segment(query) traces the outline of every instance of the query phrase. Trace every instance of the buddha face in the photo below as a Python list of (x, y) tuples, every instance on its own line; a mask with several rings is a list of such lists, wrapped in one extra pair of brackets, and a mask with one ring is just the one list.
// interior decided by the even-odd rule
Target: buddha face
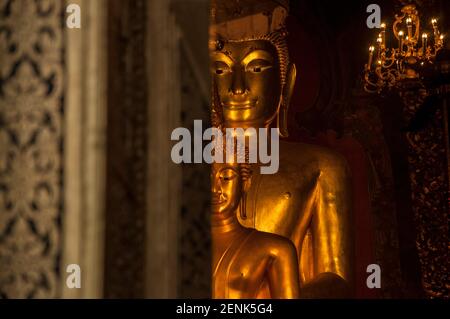
[(253, 41), (231, 42), (225, 42), (222, 49), (211, 52), (211, 69), (216, 85), (219, 101), (226, 127), (266, 127), (276, 116), (281, 94), (280, 69), (276, 48), (267, 40), (253, 40)]
[(212, 165), (211, 179), (212, 195), (211, 202), (213, 214), (222, 214), (227, 216), (234, 213), (238, 206), (241, 198), (241, 183), (237, 164), (222, 164), (216, 163)]

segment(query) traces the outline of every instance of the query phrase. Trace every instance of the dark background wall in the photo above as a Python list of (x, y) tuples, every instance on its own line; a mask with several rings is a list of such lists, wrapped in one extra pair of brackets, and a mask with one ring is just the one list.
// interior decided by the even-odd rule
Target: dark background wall
[[(421, 272), (416, 244), (416, 227), (414, 216), (408, 164), (408, 145), (405, 134), (406, 121), (403, 102), (394, 91), (381, 96), (366, 94), (362, 88), (363, 67), (368, 57), (368, 47), (375, 42), (379, 30), (366, 27), (366, 7), (374, 1), (291, 1), (291, 15), (288, 26), (290, 55), (298, 70), (298, 80), (290, 111), (291, 139), (326, 145), (342, 152), (349, 158), (355, 159), (352, 165), (368, 172), (367, 176), (357, 169), (352, 170), (353, 175), (359, 175), (359, 184), (366, 178), (369, 186), (370, 212), (368, 218), (356, 220), (355, 228), (364, 229), (368, 221), (371, 226), (371, 236), (356, 236), (362, 260), (376, 260), (384, 270), (382, 290), (377, 296), (384, 297), (422, 297)], [(430, 18), (436, 17), (444, 34), (448, 33), (449, 27), (450, 3), (446, 1), (410, 1), (417, 4), (422, 20), (430, 33)], [(388, 44), (395, 45), (391, 31), (395, 15), (409, 1), (376, 1), (381, 8), (382, 21), (387, 23)], [(365, 155), (356, 160), (362, 149)], [(372, 249), (372, 258), (366, 251)], [(446, 207), (437, 208), (444, 213)], [(363, 182), (357, 189), (366, 187)], [(357, 195), (356, 201), (361, 200), (361, 195)]]

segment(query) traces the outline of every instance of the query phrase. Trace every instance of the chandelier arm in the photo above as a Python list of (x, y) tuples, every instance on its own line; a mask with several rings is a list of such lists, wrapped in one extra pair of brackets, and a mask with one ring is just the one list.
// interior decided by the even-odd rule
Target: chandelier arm
[(382, 71), (381, 68), (377, 68), (376, 73), (378, 75), (379, 79), (381, 79), (383, 81), (387, 81), (389, 78), (389, 70), (386, 70)]
[(376, 85), (371, 85), (376, 89), (370, 89), (368, 84), (365, 84), (364, 86), (364, 90), (368, 93), (375, 94), (373, 93), (378, 93), (379, 91), (379, 90)]
[(389, 86), (394, 86), (396, 82), (397, 78), (397, 75), (399, 74), (395, 74), (396, 72), (396, 70), (389, 70), (388, 73), (390, 80), (391, 81), (389, 81), (391, 85)]
[[(382, 93), (383, 89), (396, 87), (400, 88), (405, 79), (414, 79), (420, 81), (421, 69), (416, 68), (427, 63), (433, 63), (437, 52), (444, 47), (443, 35), (441, 37), (436, 24), (436, 19), (432, 19), (435, 40), (433, 45), (427, 41), (427, 34), (420, 35), (421, 28), (424, 24), (420, 19), (419, 13), (415, 5), (410, 4), (404, 6), (399, 14), (395, 14), (395, 19), (392, 25), (392, 29), (395, 38), (398, 42), (398, 48), (394, 45), (390, 48), (385, 47), (384, 37), (385, 25), (383, 26), (383, 30), (377, 41), (380, 44), (376, 53), (373, 45), (369, 47), (369, 61), (364, 68), (365, 91)], [(374, 69), (369, 66), (377, 53), (377, 60), (374, 64)], [(420, 46), (420, 40), (422, 40), (422, 44)]]
[(364, 76), (366, 83), (370, 84), (372, 86), (377, 87), (377, 83), (372, 81), (370, 78), (370, 72), (365, 72), (365, 76)]
[(384, 60), (386, 61), (384, 62), (391, 61), (389, 64), (385, 64), (381, 65), (385, 68), (389, 68), (392, 67), (395, 62), (395, 58), (392, 57)]
[(415, 27), (416, 25), (414, 37), (415, 41), (415, 44), (417, 44), (419, 40), (420, 23), (420, 20), (418, 16), (417, 15), (413, 16), (415, 17)]
[(393, 32), (396, 39), (399, 40), (399, 38), (398, 34), (400, 30), (398, 30), (397, 25), (402, 23), (403, 19), (404, 19), (406, 14), (404, 13), (400, 16), (396, 14), (395, 15), (395, 19), (396, 19), (394, 23), (393, 24)]

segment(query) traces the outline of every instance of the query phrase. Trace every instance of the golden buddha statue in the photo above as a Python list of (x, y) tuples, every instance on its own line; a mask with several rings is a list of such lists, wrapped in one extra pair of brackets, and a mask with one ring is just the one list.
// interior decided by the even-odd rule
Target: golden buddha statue
[(212, 262), (213, 266), (212, 285), (212, 296), (219, 299), (230, 298), (256, 298), (262, 295), (266, 295), (271, 298), (280, 298), (287, 299), (299, 297), (299, 281), (297, 252), (291, 241), (285, 237), (244, 227), (239, 222), (236, 213), (243, 193), (245, 193), (250, 178), (249, 169), (244, 167), (249, 164), (212, 164), (212, 194), (212, 217), (211, 221), (212, 229)]
[[(335, 298), (352, 296), (353, 278), (353, 237), (351, 209), (350, 174), (345, 159), (337, 153), (322, 147), (300, 143), (287, 142), (281, 139), (279, 147), (279, 171), (271, 175), (261, 175), (258, 168), (252, 168), (254, 173), (246, 198), (237, 216), (243, 226), (289, 238), (295, 245), (299, 258), (298, 269), (300, 277), (300, 298)], [(287, 122), (288, 108), (296, 77), (296, 68), (289, 60), (284, 23), (288, 10), (288, 1), (250, 0), (215, 0), (212, 5), (212, 23), (210, 29), (210, 48), (213, 96), (211, 109), (213, 125), (222, 128), (256, 128), (269, 127), (276, 118), (281, 138), (288, 137)], [(249, 249), (247, 258), (252, 258), (253, 252)]]

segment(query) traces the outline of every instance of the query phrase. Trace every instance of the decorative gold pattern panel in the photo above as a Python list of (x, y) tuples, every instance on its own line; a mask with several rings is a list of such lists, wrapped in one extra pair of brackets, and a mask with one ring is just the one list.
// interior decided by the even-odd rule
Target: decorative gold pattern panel
[[(440, 106), (423, 129), (416, 132), (406, 132), (409, 148), (409, 174), (411, 183), (413, 208), (417, 231), (416, 243), (422, 271), (422, 285), (428, 298), (449, 298), (448, 261), (449, 227), (448, 187), (449, 183), (447, 172), (448, 168), (446, 153), (445, 125), (444, 108)], [(425, 91), (407, 90), (401, 94), (405, 105), (404, 110), (405, 118), (409, 121), (418, 111), (426, 95)]]
[(61, 196), (62, 180), (61, 167), (62, 149), (63, 67), (62, 51), (63, 41), (62, 0), (0, 0), (0, 297), (17, 298), (50, 298), (59, 296), (58, 282), (60, 275), (59, 265), (62, 204)]

